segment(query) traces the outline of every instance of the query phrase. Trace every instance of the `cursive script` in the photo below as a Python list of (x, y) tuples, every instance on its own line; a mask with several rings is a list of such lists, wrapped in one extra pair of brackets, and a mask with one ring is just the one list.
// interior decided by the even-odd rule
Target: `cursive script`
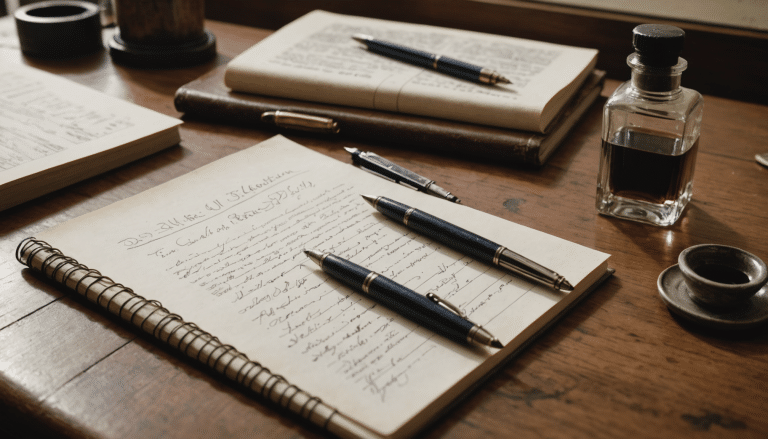
[[(575, 298), (530, 283), (440, 245), (384, 217), (362, 199), (361, 194), (384, 195), (442, 217), (470, 230), (482, 227), (483, 235), (511, 246), (554, 267), (579, 269), (569, 273), (588, 273), (605, 260), (605, 255), (446, 201), (403, 188), (277, 136), (251, 148), (238, 152), (172, 181), (40, 234), (40, 238), (52, 243), (88, 266), (92, 266), (210, 333), (308, 393), (317, 396), (375, 430), (384, 432), (401, 427), (431, 405), (438, 408), (501, 362), (505, 355), (541, 328), (569, 304), (563, 298)], [(424, 295), (431, 292), (452, 303), (510, 347), (497, 355), (489, 348), (472, 347), (443, 338), (374, 301), (360, 291), (332, 279), (303, 253), (307, 249), (333, 253), (377, 272)], [(555, 263), (546, 257), (563, 254), (563, 263)], [(238, 370), (227, 370), (231, 377), (242, 373)]]
[(38, 79), (26, 77), (23, 72), (0, 69), (0, 171), (7, 170), (58, 153), (85, 143), (120, 131), (133, 126), (134, 122), (125, 115), (93, 110), (86, 104), (73, 100), (54, 89), (46, 86)]
[[(491, 268), (441, 246), (379, 216), (364, 202), (352, 185), (344, 184), (320, 190), (309, 180), (287, 179), (283, 184), (270, 185), (246, 202), (227, 207), (224, 214), (207, 219), (203, 216), (185, 216), (194, 220), (195, 227), (185, 228), (184, 220), (164, 221), (170, 231), (175, 227), (184, 228), (184, 233), (173, 234), (172, 239), (160, 240), (164, 247), (149, 254), (175, 278), (202, 288), (192, 290), (228, 303), (232, 312), (245, 317), (259, 328), (259, 333), (279, 340), (285, 349), (296, 352), (309, 364), (316, 364), (385, 402), (391, 387), (408, 387), (409, 371), (432, 352), (436, 335), (380, 306), (360, 293), (333, 280), (305, 257), (303, 249), (317, 249), (338, 254), (400, 282), (423, 294), (430, 292), (455, 301), (470, 316), (485, 308), (496, 306), (493, 299), (497, 293), (513, 289), (508, 275), (487, 276)], [(470, 297), (461, 294), (468, 285), (474, 285)], [(279, 206), (279, 214), (268, 214)], [(163, 234), (165, 226), (153, 232)], [(480, 289), (476, 282), (486, 282)]]

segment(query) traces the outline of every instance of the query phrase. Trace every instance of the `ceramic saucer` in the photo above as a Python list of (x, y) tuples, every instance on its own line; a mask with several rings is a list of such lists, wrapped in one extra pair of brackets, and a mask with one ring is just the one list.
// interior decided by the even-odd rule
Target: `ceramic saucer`
[(690, 321), (712, 328), (735, 330), (751, 328), (768, 322), (768, 286), (764, 287), (753, 296), (745, 301), (725, 310), (711, 309), (701, 306), (692, 300), (689, 294), (688, 288), (684, 281), (679, 265), (673, 265), (661, 273), (658, 279), (657, 284), (660, 296), (672, 312)]

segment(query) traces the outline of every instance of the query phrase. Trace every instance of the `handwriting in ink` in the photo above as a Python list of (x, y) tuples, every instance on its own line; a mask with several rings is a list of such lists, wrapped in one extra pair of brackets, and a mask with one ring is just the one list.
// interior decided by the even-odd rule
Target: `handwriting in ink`
[[(407, 388), (414, 368), (434, 351), (434, 335), (327, 276), (306, 260), (302, 250), (309, 248), (330, 251), (377, 270), (418, 290), (431, 291), (443, 296), (456, 294), (488, 268), (455, 254), (395, 224), (378, 219), (353, 188), (343, 184), (330, 189), (319, 189), (310, 181), (292, 180), (255, 195), (262, 188), (243, 186), (203, 205), (211, 207), (217, 206), (227, 214), (188, 227), (183, 221), (198, 218), (181, 215), (165, 221), (170, 227), (187, 227), (172, 239), (162, 238), (152, 254), (168, 274), (198, 287), (190, 290), (190, 294), (204, 294), (226, 303), (235, 315), (240, 316), (259, 328), (259, 333), (271, 338), (304, 361), (326, 369), (379, 401), (385, 401), (395, 388)], [(489, 280), (483, 295), (463, 300), (461, 307), (472, 313), (492, 309), (509, 279), (500, 277)], [(153, 232), (127, 239), (124, 245), (130, 247), (158, 238)], [(219, 228), (225, 225), (229, 228), (224, 234)]]

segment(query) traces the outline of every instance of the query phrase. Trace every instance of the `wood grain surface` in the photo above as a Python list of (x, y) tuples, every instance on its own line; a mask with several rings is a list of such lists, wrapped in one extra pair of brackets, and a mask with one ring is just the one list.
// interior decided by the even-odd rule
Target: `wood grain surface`
[(112, 0), (114, 4), (114, 11), (122, 39), (131, 43), (153, 45), (151, 44), (164, 45), (188, 43), (202, 37), (204, 28), (204, 0)]
[[(768, 107), (705, 95), (705, 109), (692, 202), (676, 226), (661, 228), (597, 216), (594, 206), (600, 139), (602, 97), (544, 168), (535, 171), (399, 148), (395, 139), (384, 139), (376, 146), (303, 135), (287, 137), (338, 160), (350, 161), (342, 145), (371, 150), (432, 179), (474, 208), (612, 254), (609, 265), (617, 271), (611, 279), (488, 381), (429, 427), (421, 436), (453, 438), (513, 437), (518, 438), (713, 437), (768, 438), (768, 328), (734, 334), (702, 329), (672, 316), (657, 293), (656, 280), (685, 247), (705, 242), (738, 246), (768, 261), (768, 171), (753, 160), (754, 154), (768, 151)], [(181, 128), (181, 145), (0, 213), (0, 434), (5, 437), (162, 438), (272, 438), (323, 437), (322, 432), (233, 387), (59, 288), (21, 266), (14, 258), (15, 247), (22, 239), (54, 225), (128, 197), (270, 137), (276, 133), (188, 120)], [(179, 116), (172, 104), (176, 88), (221, 64), (268, 35), (269, 31), (207, 20), (206, 27), (217, 36), (219, 55), (213, 63), (180, 70), (139, 70), (113, 65), (105, 51), (77, 61), (45, 62), (24, 58), (17, 49), (0, 47), (2, 62), (29, 64), (172, 116)], [(602, 95), (607, 96), (620, 82), (610, 79)], [(84, 239), (99, 240), (84, 231)]]

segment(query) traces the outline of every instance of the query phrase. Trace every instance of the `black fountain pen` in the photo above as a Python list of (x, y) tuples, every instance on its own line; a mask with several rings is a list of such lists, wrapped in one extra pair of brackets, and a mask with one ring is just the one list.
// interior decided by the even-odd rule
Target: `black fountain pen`
[(363, 198), (377, 210), (386, 216), (418, 232), (482, 262), (498, 266), (529, 279), (562, 291), (573, 291), (573, 287), (565, 278), (557, 273), (510, 250), (505, 247), (431, 215), (385, 197), (375, 197), (363, 195)]
[(351, 37), (366, 46), (369, 51), (410, 64), (434, 70), (455, 77), (469, 81), (492, 85), (512, 82), (494, 70), (471, 64), (455, 59), (418, 50), (374, 38), (368, 35), (356, 34)]
[(364, 169), (384, 178), (422, 192), (457, 203), (461, 201), (453, 194), (439, 186), (434, 181), (415, 173), (392, 162), (372, 152), (363, 152), (355, 148), (344, 147), (344, 149), (352, 155), (353, 162)]
[(480, 326), (469, 321), (459, 309), (432, 293), (423, 296), (377, 273), (329, 253), (323, 253), (313, 250), (304, 250), (305, 254), (325, 272), (353, 289), (361, 291), (378, 302), (420, 325), (456, 342), (498, 348), (503, 348), (501, 342)]

